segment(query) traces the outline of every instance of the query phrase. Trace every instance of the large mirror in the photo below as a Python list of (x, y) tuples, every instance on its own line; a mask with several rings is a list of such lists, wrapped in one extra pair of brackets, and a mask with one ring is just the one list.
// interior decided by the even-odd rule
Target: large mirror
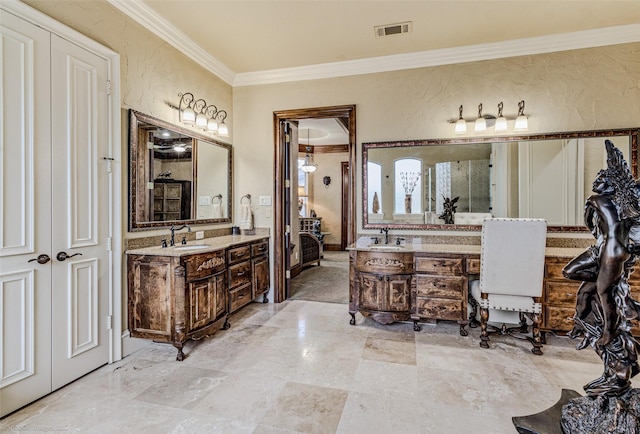
[(402, 229), (478, 230), (484, 217), (546, 218), (550, 231), (584, 231), (583, 210), (585, 199), (592, 194), (592, 183), (599, 170), (606, 167), (605, 139), (609, 139), (622, 151), (634, 174), (637, 178), (637, 158), (638, 128), (499, 137), (363, 143), (363, 229), (371, 229), (387, 227)]
[(173, 224), (202, 224), (230, 222), (232, 213), (232, 149), (230, 145), (130, 109), (130, 127), (129, 131), (130, 153), (130, 193), (129, 200), (130, 230), (137, 230), (169, 226)]

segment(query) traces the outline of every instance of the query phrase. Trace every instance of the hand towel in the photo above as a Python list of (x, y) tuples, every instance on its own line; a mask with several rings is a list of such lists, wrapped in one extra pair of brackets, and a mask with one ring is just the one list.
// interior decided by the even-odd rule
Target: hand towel
[(212, 203), (211, 217), (215, 219), (224, 217), (222, 215), (222, 211), (221, 204), (219, 203), (214, 203), (213, 205)]
[(253, 230), (253, 217), (251, 208), (251, 204), (241, 204), (241, 212), (240, 221), (238, 226), (242, 229), (247, 230)]

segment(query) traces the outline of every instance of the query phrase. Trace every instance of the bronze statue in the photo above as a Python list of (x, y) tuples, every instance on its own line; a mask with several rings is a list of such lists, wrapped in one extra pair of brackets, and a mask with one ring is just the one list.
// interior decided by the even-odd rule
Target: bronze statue
[(443, 207), (443, 213), (437, 217), (443, 219), (445, 224), (454, 224), (454, 214), (457, 208), (456, 203), (459, 199), (459, 197), (452, 199), (443, 196), (444, 200)]
[(640, 372), (637, 356), (639, 344), (630, 333), (631, 320), (639, 318), (640, 304), (631, 297), (628, 281), (640, 251), (640, 184), (635, 181), (622, 154), (610, 141), (606, 139), (607, 169), (600, 171), (593, 184), (593, 195), (588, 198), (585, 205), (585, 223), (596, 240), (595, 244), (573, 260), (562, 270), (566, 278), (582, 281), (577, 297), (574, 328), (568, 333), (571, 338), (583, 337), (576, 349), (583, 349), (590, 344), (603, 361), (604, 369), (602, 376), (583, 386), (588, 396), (619, 397), (631, 389), (631, 378)]

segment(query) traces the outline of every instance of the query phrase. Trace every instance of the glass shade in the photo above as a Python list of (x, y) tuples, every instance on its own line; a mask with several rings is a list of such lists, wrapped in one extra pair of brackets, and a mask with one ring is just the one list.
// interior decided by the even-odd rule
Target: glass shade
[(465, 133), (467, 130), (466, 122), (464, 119), (460, 119), (456, 122), (455, 127), (455, 133), (459, 134), (461, 133)]
[(507, 123), (507, 119), (503, 116), (501, 116), (496, 119), (495, 126), (495, 131), (503, 131), (507, 130), (508, 126)]
[(221, 122), (218, 126), (218, 133), (220, 136), (227, 137), (228, 135), (228, 128), (224, 122)]
[(198, 113), (196, 117), (195, 122), (196, 126), (205, 129), (203, 128), (207, 128), (207, 119), (205, 115), (200, 113)]
[(528, 130), (528, 119), (525, 115), (521, 115), (519, 116), (518, 116), (515, 122), (514, 130), (517, 131), (524, 131)]
[(214, 133), (218, 131), (218, 124), (216, 120), (214, 119), (209, 119), (207, 125), (207, 127), (208, 131), (213, 132), (215, 132)]
[(484, 118), (480, 117), (475, 121), (475, 126), (474, 130), (477, 132), (482, 131), (486, 131), (487, 125), (486, 126), (486, 121)]
[(188, 107), (182, 111), (182, 117), (181, 121), (186, 124), (191, 125), (195, 124), (196, 115), (194, 110)]

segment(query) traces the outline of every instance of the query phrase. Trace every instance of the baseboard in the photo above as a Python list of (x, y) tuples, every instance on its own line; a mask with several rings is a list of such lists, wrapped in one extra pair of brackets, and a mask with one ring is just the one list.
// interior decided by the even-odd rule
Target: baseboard
[(340, 244), (323, 244), (323, 250), (326, 251), (342, 251), (341, 246)]
[(290, 274), (291, 278), (293, 278), (300, 274), (302, 270), (302, 268), (299, 263), (290, 268)]

